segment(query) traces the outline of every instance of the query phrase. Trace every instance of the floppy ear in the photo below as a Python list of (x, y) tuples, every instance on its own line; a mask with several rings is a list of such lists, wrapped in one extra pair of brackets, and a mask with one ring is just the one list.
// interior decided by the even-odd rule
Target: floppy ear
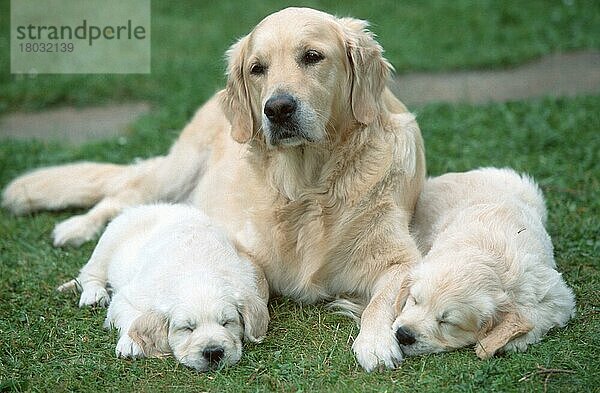
[(162, 357), (170, 354), (171, 350), (168, 341), (168, 321), (165, 315), (157, 312), (146, 312), (136, 319), (131, 326), (128, 333), (132, 340), (138, 344), (146, 357)]
[(396, 298), (394, 305), (395, 315), (400, 315), (404, 307), (408, 297), (411, 283), (409, 277), (405, 277), (399, 292)]
[(266, 334), (269, 321), (269, 314), (266, 301), (256, 294), (244, 295), (238, 305), (238, 310), (242, 318), (244, 326), (244, 338), (249, 341), (257, 343), (261, 342)]
[(481, 332), (483, 336), (478, 342), (475, 349), (477, 356), (481, 359), (487, 359), (492, 357), (501, 349), (512, 340), (525, 334), (532, 330), (533, 326), (529, 321), (519, 314), (513, 311), (513, 312), (504, 313), (498, 323), (484, 326)]
[(226, 88), (219, 93), (219, 98), (222, 109), (231, 125), (231, 135), (236, 142), (240, 143), (247, 143), (251, 138), (254, 131), (254, 123), (251, 110), (247, 87), (245, 80), (244, 60), (246, 56), (248, 39), (248, 35), (239, 40), (227, 51), (226, 56), (228, 63)]
[(373, 122), (381, 109), (380, 106), (381, 96), (385, 87), (390, 73), (394, 69), (391, 65), (383, 56), (383, 49), (375, 39), (373, 34), (368, 29), (368, 22), (352, 18), (340, 18), (338, 22), (342, 25), (344, 39), (351, 72), (351, 105), (355, 119), (362, 124), (369, 124)]

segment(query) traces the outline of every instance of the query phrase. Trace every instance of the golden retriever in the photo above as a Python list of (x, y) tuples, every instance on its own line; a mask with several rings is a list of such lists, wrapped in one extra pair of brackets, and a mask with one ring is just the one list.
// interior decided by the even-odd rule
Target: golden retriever
[(573, 293), (556, 269), (551, 240), (545, 229), (546, 209), (542, 193), (532, 179), (508, 169), (485, 168), (464, 173), (450, 173), (427, 181), (418, 203), (414, 220), (414, 233), (425, 255), (423, 261), (414, 268), (399, 293), (397, 301), (397, 317), (393, 326), (404, 354), (411, 355), (445, 351), (476, 344), (476, 353), (481, 358), (488, 358), (499, 352), (524, 351), (529, 344), (538, 342), (550, 328), (564, 326), (574, 313), (575, 302)]
[(129, 208), (108, 225), (90, 259), (76, 279), (60, 286), (57, 290), (62, 291), (75, 287), (81, 291), (79, 306), (108, 306), (105, 327), (117, 327), (121, 335), (115, 349), (118, 357), (149, 357), (173, 354), (178, 361), (199, 371), (206, 371), (223, 364), (233, 365), (239, 361), (242, 353), (242, 338), (258, 343), (266, 333), (269, 317), (267, 306), (268, 291), (262, 270), (253, 266), (250, 261), (240, 257), (222, 229), (214, 225), (207, 216), (192, 206), (158, 204)]
[(5, 190), (3, 204), (17, 214), (42, 209), (60, 209), (72, 206), (94, 207), (86, 213), (58, 224), (54, 232), (55, 245), (78, 244), (88, 240), (124, 207), (158, 201), (190, 201), (227, 229), (230, 236), (264, 269), (271, 291), (307, 303), (350, 296), (368, 304), (363, 316), (361, 330), (353, 345), (359, 363), (369, 371), (381, 363), (391, 368), (402, 359), (391, 328), (396, 280), (421, 257), (408, 228), (425, 176), (424, 148), (419, 129), (413, 117), (386, 87), (391, 68), (364, 20), (337, 17), (308, 8), (288, 8), (266, 17), (252, 32), (235, 43), (228, 52), (227, 86), (199, 109), (166, 156), (153, 158), (130, 166), (90, 163), (81, 163), (38, 170), (15, 180)]

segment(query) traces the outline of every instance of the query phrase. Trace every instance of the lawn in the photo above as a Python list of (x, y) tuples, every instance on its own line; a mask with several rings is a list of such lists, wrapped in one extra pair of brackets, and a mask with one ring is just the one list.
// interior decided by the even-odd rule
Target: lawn
[[(78, 249), (53, 249), (50, 236), (54, 224), (75, 212), (43, 213), (17, 218), (0, 209), (0, 391), (330, 391), (469, 391), (599, 391), (600, 365), (596, 351), (600, 344), (600, 262), (600, 94), (574, 98), (547, 98), (481, 106), (435, 104), (416, 109), (427, 148), (428, 171), (432, 175), (484, 166), (509, 166), (533, 175), (543, 187), (549, 208), (548, 230), (553, 239), (557, 264), (577, 296), (577, 315), (565, 329), (553, 330), (542, 342), (523, 353), (480, 362), (471, 349), (407, 359), (398, 370), (366, 374), (357, 364), (349, 348), (358, 331), (353, 322), (329, 311), (323, 306), (301, 306), (287, 299), (275, 299), (270, 306), (272, 319), (267, 339), (260, 345), (247, 345), (240, 364), (211, 373), (199, 374), (176, 363), (173, 359), (117, 360), (113, 354), (117, 336), (102, 329), (105, 310), (77, 309), (75, 295), (56, 293), (55, 286), (73, 277), (88, 258), (94, 245), (90, 243)], [(152, 75), (15, 77), (9, 74), (7, 56), (0, 56), (0, 112), (141, 99), (152, 102), (154, 111), (134, 124), (127, 139), (102, 141), (73, 148), (61, 141), (51, 142), (4, 140), (0, 143), (0, 188), (17, 175), (34, 167), (82, 159), (121, 162), (164, 153), (196, 107), (223, 84), (223, 53), (227, 46), (279, 5), (275, 0), (244, 6), (242, 16), (233, 3), (157, 2), (153, 4)], [(366, 2), (313, 1), (306, 3), (340, 15), (352, 15), (371, 20), (389, 57), (399, 71), (502, 67), (519, 63), (556, 50), (600, 47), (600, 4), (594, 1), (461, 1), (427, 1), (380, 2), (376, 7)], [(7, 52), (8, 1), (0, 1), (0, 47)], [(549, 375), (541, 369), (563, 370)]]

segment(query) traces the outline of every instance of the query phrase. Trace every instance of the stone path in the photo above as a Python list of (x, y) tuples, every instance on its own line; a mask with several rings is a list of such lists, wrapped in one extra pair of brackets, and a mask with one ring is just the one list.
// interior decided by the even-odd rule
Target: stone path
[[(510, 69), (491, 71), (467, 71), (430, 74), (424, 73), (412, 73), (398, 76), (393, 85), (394, 92), (411, 108), (433, 102), (451, 102), (480, 103), (524, 99), (543, 96), (568, 96), (600, 93), (600, 51), (583, 51), (571, 53), (550, 55), (534, 62)], [(57, 140), (74, 144), (122, 135), (127, 131), (128, 126), (140, 116), (149, 112), (150, 106), (145, 103), (131, 103), (81, 109), (65, 108), (34, 113), (13, 113), (0, 118), (0, 138), (9, 138)]]
[(126, 134), (129, 125), (133, 123), (136, 119), (150, 111), (150, 105), (146, 103), (124, 103), (105, 106), (81, 108), (68, 107), (33, 113), (17, 112), (0, 117), (0, 138), (37, 139), (49, 141), (53, 140), (75, 144), (118, 136)]
[(393, 87), (394, 93), (410, 107), (433, 102), (461, 102), (478, 104), (488, 102), (500, 102), (546, 96), (570, 96), (600, 93), (600, 51), (583, 51), (565, 54), (554, 54), (524, 65), (510, 69), (489, 71), (467, 71), (430, 74), (424, 73), (407, 74), (398, 76)]

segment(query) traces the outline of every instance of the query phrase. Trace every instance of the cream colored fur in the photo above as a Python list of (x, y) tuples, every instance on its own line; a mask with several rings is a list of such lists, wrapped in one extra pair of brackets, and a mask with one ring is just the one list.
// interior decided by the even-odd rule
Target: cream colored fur
[[(390, 310), (398, 280), (384, 280), (390, 277), (401, 277), (421, 256), (407, 228), (425, 177), (424, 149), (419, 129), (413, 117), (385, 86), (391, 67), (364, 21), (336, 17), (307, 8), (288, 8), (264, 18), (252, 32), (238, 41), (228, 52), (228, 86), (200, 108), (167, 155), (129, 166), (85, 163), (42, 169), (14, 180), (4, 191), (3, 205), (16, 212), (83, 206), (95, 206), (87, 213), (59, 224), (54, 232), (55, 245), (85, 242), (124, 207), (148, 202), (189, 200), (219, 222), (265, 273), (272, 291), (309, 303), (344, 296), (355, 298), (367, 304), (360, 333), (353, 345), (359, 364), (371, 371), (381, 363), (391, 368), (402, 359), (391, 329), (394, 315)], [(272, 94), (291, 94), (298, 102), (297, 132), (303, 136), (275, 143), (273, 139), (274, 125), (264, 116), (263, 107)], [(300, 62), (308, 49), (323, 54), (322, 61), (309, 65)], [(259, 61), (266, 67), (263, 76), (250, 71)]]
[[(119, 216), (107, 227), (89, 261), (82, 269), (78, 278), (59, 287), (60, 292), (75, 287), (81, 291), (80, 306), (108, 306), (105, 326), (118, 328), (120, 336), (116, 349), (118, 357), (152, 357), (172, 354), (182, 363), (203, 372), (222, 364), (235, 364), (242, 355), (242, 338), (258, 343), (266, 333), (269, 317), (267, 307), (268, 291), (262, 270), (238, 255), (225, 233), (197, 209), (190, 206), (164, 204), (143, 206), (129, 209)], [(220, 352), (219, 360), (214, 354)]]
[[(398, 295), (397, 306), (398, 316), (394, 323), (394, 330), (403, 329), (398, 339), (406, 341), (401, 350), (408, 355), (445, 351), (476, 344), (477, 356), (487, 358), (498, 352), (525, 350), (529, 344), (537, 343), (552, 327), (564, 326), (574, 313), (575, 302), (573, 293), (556, 269), (551, 240), (544, 227), (546, 220), (546, 209), (541, 191), (532, 179), (508, 169), (485, 168), (463, 173), (449, 173), (427, 181), (418, 203), (413, 224), (413, 231), (425, 258), (411, 273)], [(410, 344), (405, 334), (412, 336), (416, 342)]]

